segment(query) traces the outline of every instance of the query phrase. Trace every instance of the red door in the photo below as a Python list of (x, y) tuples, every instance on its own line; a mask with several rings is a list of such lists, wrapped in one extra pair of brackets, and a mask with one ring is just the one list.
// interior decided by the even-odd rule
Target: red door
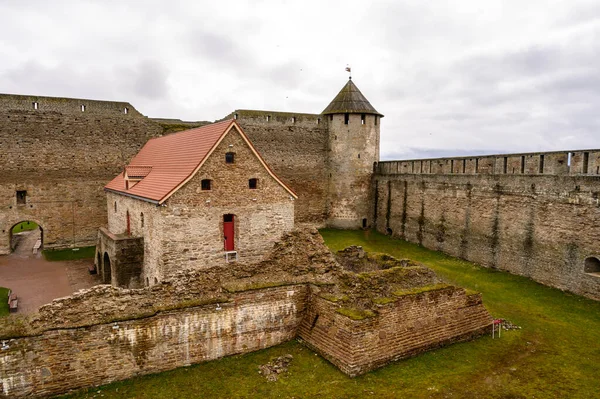
[(225, 251), (234, 251), (234, 215), (229, 214), (224, 216), (223, 230), (224, 232), (224, 247)]

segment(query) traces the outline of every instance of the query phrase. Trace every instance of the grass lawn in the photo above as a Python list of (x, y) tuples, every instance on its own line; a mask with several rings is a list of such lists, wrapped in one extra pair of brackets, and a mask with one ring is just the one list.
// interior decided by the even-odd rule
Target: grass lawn
[[(525, 278), (491, 270), (373, 232), (322, 230), (322, 236), (334, 251), (353, 244), (363, 246), (367, 251), (387, 252), (398, 258), (409, 258), (426, 264), (449, 282), (481, 292), (486, 306), (494, 316), (508, 319), (523, 329), (503, 333), (502, 338), (492, 340), (489, 335), (467, 343), (456, 344), (396, 363), (354, 379), (348, 378), (326, 361), (295, 341), (262, 351), (223, 359), (155, 375), (141, 377), (76, 394), (72, 398), (99, 397), (98, 390), (106, 398), (337, 398), (592, 398), (600, 397), (600, 303), (543, 286)], [(294, 356), (289, 373), (275, 382), (267, 382), (258, 372), (257, 366), (287, 352)]]
[(83, 259), (94, 258), (95, 254), (95, 246), (85, 247), (72, 249), (50, 250), (44, 250), (43, 253), (45, 259), (49, 261), (57, 261), (74, 260)]
[(9, 314), (8, 297), (8, 295), (9, 289), (2, 287), (0, 287), (0, 318)]
[(39, 227), (35, 222), (31, 221), (25, 221), (18, 224), (13, 227), (12, 232), (14, 234), (19, 233), (25, 231), (29, 231), (37, 229)]

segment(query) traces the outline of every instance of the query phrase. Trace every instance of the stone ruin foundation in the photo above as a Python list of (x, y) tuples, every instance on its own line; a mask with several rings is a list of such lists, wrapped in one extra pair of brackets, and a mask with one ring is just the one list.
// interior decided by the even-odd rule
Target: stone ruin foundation
[(429, 268), (408, 260), (398, 260), (388, 255), (367, 253), (358, 247), (351, 247), (333, 256), (316, 230), (303, 228), (286, 234), (262, 262), (251, 264), (235, 263), (199, 271), (186, 271), (153, 287), (141, 289), (125, 289), (102, 285), (56, 300), (40, 308), (38, 313), (30, 316), (3, 318), (0, 327), (0, 398), (54, 395), (81, 388), (106, 384), (140, 375), (155, 373), (231, 355), (263, 349), (296, 338), (328, 360), (349, 376), (359, 375), (399, 359), (408, 357), (436, 347), (473, 338), (490, 328), (492, 318), (483, 306), (480, 294), (468, 294), (464, 289), (442, 283)]

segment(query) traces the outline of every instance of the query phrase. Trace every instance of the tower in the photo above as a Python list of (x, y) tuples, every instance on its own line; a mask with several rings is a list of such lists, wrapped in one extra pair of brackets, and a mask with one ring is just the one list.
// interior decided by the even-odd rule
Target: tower
[(322, 113), (328, 119), (329, 133), (329, 153), (328, 214), (327, 225), (331, 227), (352, 229), (356, 228), (367, 227), (372, 223), (372, 215), (370, 203), (371, 189), (371, 178), (375, 163), (379, 161), (380, 118), (383, 117), (368, 101), (353, 82), (351, 78)]

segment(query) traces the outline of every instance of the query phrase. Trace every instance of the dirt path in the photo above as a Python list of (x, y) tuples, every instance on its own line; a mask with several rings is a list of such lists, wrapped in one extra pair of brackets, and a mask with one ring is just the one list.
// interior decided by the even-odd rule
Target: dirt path
[(18, 244), (13, 253), (6, 256), (0, 256), (0, 286), (9, 288), (17, 294), (19, 302), (18, 313), (33, 313), (42, 305), (50, 302), (54, 299), (67, 296), (80, 289), (87, 288), (100, 283), (96, 275), (88, 275), (88, 265), (93, 263), (93, 259), (70, 261), (47, 262), (39, 252), (33, 255), (32, 248), (39, 236), (39, 230), (30, 232), (19, 233)]

